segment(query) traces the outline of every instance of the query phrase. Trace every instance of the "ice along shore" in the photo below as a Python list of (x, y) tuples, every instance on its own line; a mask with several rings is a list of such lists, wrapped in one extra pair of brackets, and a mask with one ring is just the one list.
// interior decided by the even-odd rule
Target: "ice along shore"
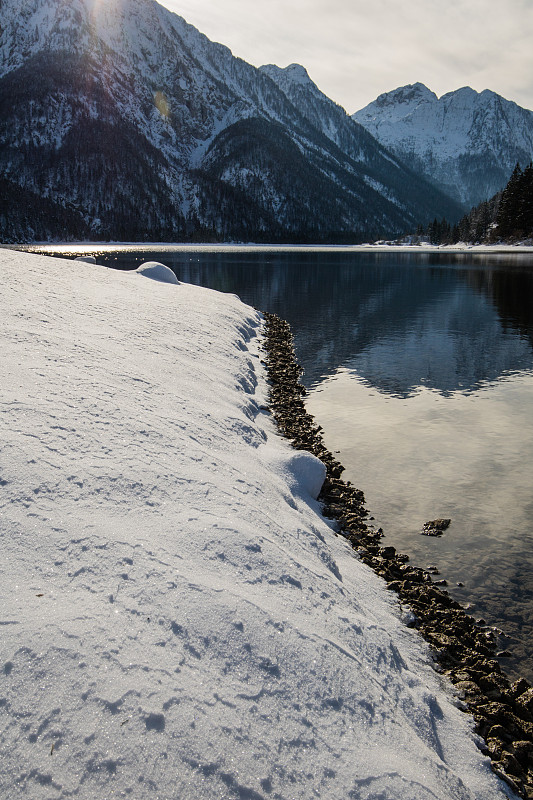
[[(315, 455), (295, 449), (280, 435), (269, 412), (262, 316), (233, 296), (81, 263), (1, 250), (0, 326), (2, 345), (0, 500), (2, 556), (0, 589), (2, 762), (0, 797), (101, 799), (109, 797), (268, 800), (348, 797), (363, 800), (485, 800), (515, 794), (493, 771), (471, 716), (463, 712), (447, 681), (433, 669), (429, 647), (406, 625), (394, 594), (337, 531), (338, 521), (324, 519), (318, 498), (327, 470)], [(337, 477), (330, 471), (327, 480), (335, 492)]]

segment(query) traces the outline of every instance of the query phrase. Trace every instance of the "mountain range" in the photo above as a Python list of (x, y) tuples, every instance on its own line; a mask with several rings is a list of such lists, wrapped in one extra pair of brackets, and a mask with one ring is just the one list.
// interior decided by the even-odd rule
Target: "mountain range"
[(5, 200), (0, 212), (0, 232), (7, 241), (36, 238), (109, 238), (127, 240), (197, 238), (288, 241), (358, 240), (373, 235), (398, 232), (438, 213), (457, 216), (457, 204), (394, 157), (342, 109), (319, 91), (302, 67), (258, 69), (233, 56), (228, 48), (214, 43), (181, 18), (151, 0), (21, 0), (3, 0), (0, 33), (0, 190)]
[(52, 239), (174, 240), (201, 240), (354, 242), (403, 233), (438, 216), (457, 220), (468, 202), (463, 194), (439, 185), (439, 177), (388, 143), (365, 121), (354, 119), (319, 90), (302, 66), (255, 68), (210, 39), (153, 0), (1, 0), (0, 62), (0, 238), (5, 242)]
[(352, 118), (363, 125), (374, 137), (412, 169), (428, 178), (468, 209), (490, 198), (505, 186), (517, 162), (525, 167), (533, 157), (533, 113), (489, 90), (478, 93), (468, 86), (446, 94), (439, 98), (422, 83), (415, 83), (381, 95), (373, 102), (354, 114)]

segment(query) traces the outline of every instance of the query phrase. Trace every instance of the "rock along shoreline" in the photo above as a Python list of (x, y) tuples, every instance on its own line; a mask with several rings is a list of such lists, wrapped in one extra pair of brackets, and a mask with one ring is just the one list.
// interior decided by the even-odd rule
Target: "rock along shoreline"
[(484, 753), (490, 756), (494, 772), (504, 779), (522, 798), (533, 800), (533, 688), (524, 678), (511, 682), (496, 659), (497, 637), (493, 630), (476, 622), (428, 571), (409, 564), (409, 556), (399, 553), (392, 546), (382, 547), (380, 542), (382, 534), (367, 523), (368, 514), (363, 493), (341, 478), (344, 468), (325, 447), (320, 427), (306, 410), (303, 398), (306, 392), (299, 379), (303, 371), (296, 361), (291, 330), (287, 322), (272, 314), (263, 311), (265, 320), (264, 337), (265, 363), (269, 382), (269, 406), (280, 432), (289, 439), (295, 449), (308, 450), (326, 465), (326, 477), (318, 499), (323, 505), (323, 516), (336, 521), (339, 533), (350, 541), (359, 558), (385, 580), (388, 588), (398, 594), (400, 604), (409, 607), (408, 624), (417, 629), (430, 644), (437, 670), (449, 678), (464, 701), (463, 709), (473, 715), (477, 732), (485, 741)]

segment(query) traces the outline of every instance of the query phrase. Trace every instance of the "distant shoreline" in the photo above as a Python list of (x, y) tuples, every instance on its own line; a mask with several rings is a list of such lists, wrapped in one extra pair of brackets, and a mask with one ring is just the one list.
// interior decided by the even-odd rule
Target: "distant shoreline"
[(311, 251), (318, 252), (332, 252), (377, 253), (381, 252), (392, 253), (426, 254), (460, 254), (464, 253), (488, 255), (515, 254), (533, 254), (533, 245), (509, 244), (481, 245), (431, 245), (427, 244), (415, 245), (371, 244), (350, 245), (337, 244), (275, 244), (253, 243), (185, 243), (151, 242), (38, 242), (29, 244), (0, 244), (1, 248), (23, 251), (24, 252), (55, 253), (59, 250), (70, 250), (80, 252), (90, 249), (107, 250), (125, 249), (140, 250), (201, 250), (205, 251), (216, 250), (238, 251), (257, 250), (284, 252)]

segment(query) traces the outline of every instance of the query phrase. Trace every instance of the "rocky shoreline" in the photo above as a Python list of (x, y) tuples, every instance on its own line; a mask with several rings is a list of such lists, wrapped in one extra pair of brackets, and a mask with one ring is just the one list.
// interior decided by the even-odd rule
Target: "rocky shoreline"
[(388, 589), (398, 594), (400, 604), (409, 609), (406, 618), (410, 626), (417, 628), (430, 645), (434, 656), (436, 669), (448, 676), (464, 703), (463, 709), (473, 715), (477, 731), (485, 743), (484, 752), (491, 757), (493, 771), (500, 776), (522, 797), (533, 800), (533, 688), (524, 678), (511, 682), (497, 661), (498, 643), (494, 630), (473, 619), (447, 592), (442, 581), (434, 581), (429, 571), (409, 565), (409, 556), (395, 552), (395, 547), (381, 547), (381, 532), (370, 527), (363, 493), (341, 478), (343, 467), (324, 446), (320, 427), (306, 410), (303, 398), (305, 390), (300, 381), (302, 370), (296, 362), (290, 326), (284, 320), (265, 312), (265, 361), (270, 385), (269, 405), (280, 432), (290, 440), (293, 447), (311, 452), (326, 465), (326, 478), (319, 497), (325, 517), (336, 520), (339, 532), (350, 541), (359, 558), (386, 581)]

